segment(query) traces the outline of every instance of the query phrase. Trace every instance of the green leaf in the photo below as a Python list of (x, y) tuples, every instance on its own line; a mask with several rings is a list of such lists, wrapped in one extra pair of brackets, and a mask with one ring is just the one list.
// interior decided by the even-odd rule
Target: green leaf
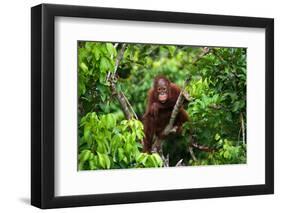
[(88, 72), (88, 68), (86, 64), (83, 62), (81, 64), (80, 62), (80, 67), (83, 71), (87, 73)]
[(113, 45), (114, 44), (109, 43), (106, 43), (106, 46), (107, 50), (110, 54), (111, 55), (115, 56), (116, 54), (116, 50)]
[(109, 71), (111, 70), (109, 70), (111, 66), (109, 61), (106, 57), (102, 57), (100, 63), (100, 69), (101, 73), (105, 73)]
[(157, 161), (156, 160), (153, 155), (149, 155), (148, 158), (148, 160), (151, 166), (154, 167), (158, 167)]
[(85, 86), (84, 82), (79, 81), (79, 86), (78, 84), (79, 90), (79, 97), (84, 94), (85, 94), (86, 90), (86, 84)]
[(124, 162), (127, 164), (128, 164), (128, 158), (126, 156), (121, 160)]
[(78, 169), (79, 170), (84, 170), (84, 162), (79, 162)]
[(104, 138), (102, 139), (96, 142), (98, 142), (97, 148), (97, 152), (105, 154), (106, 152), (107, 154), (107, 148), (105, 144), (106, 142)]
[(80, 162), (84, 162), (88, 160), (91, 154), (91, 151), (89, 150), (83, 150), (80, 154), (79, 156)]
[(97, 167), (94, 160), (90, 160), (89, 163), (90, 170), (98, 169), (97, 168)]
[(156, 161), (157, 162), (157, 166), (163, 167), (161, 166), (163, 166), (163, 162), (161, 157), (158, 155), (160, 154), (154, 153), (152, 155)]
[(122, 161), (125, 156), (124, 154), (124, 150), (122, 148), (118, 148), (118, 157), (119, 161)]
[(100, 49), (99, 48), (95, 48), (94, 50), (93, 48), (93, 53), (96, 60), (97, 61), (99, 61), (101, 54)]
[(91, 142), (90, 134), (91, 136), (91, 126), (89, 125), (85, 125), (84, 130), (84, 138), (86, 142), (87, 140), (88, 144)]
[(97, 151), (98, 157), (98, 161), (100, 165), (103, 169), (107, 168), (106, 161), (105, 156), (104, 158), (105, 155), (98, 152)]
[(220, 135), (218, 134), (215, 135), (215, 140), (219, 140), (220, 139)]
[(232, 111), (234, 112), (238, 111), (238, 110), (240, 107), (240, 103), (237, 101), (236, 101), (233, 106)]
[(227, 151), (225, 151), (223, 155), (225, 159), (226, 157), (226, 159), (230, 158), (230, 153)]
[(129, 143), (131, 142), (126, 142), (124, 147), (125, 149), (126, 154), (127, 153), (131, 153), (133, 148), (133, 146)]
[(171, 56), (175, 56), (174, 55), (176, 48), (175, 46), (169, 46), (171, 45), (167, 46), (170, 54)]
[(121, 143), (122, 137), (120, 134), (115, 134), (112, 139), (111, 146), (114, 151), (116, 151), (119, 146), (121, 146), (120, 141)]
[(106, 117), (107, 128), (110, 129), (115, 127), (116, 125), (116, 120), (113, 114), (108, 114)]
[(110, 169), (111, 165), (110, 159), (109, 159), (108, 155), (104, 155), (105, 163), (106, 168), (109, 169)]
[(111, 163), (109, 158), (108, 155), (104, 154), (102, 154), (98, 152), (98, 160), (100, 164), (103, 169), (110, 169)]

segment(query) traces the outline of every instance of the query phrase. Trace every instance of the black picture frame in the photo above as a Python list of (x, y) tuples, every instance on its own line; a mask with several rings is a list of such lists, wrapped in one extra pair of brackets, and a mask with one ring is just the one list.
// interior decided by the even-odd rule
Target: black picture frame
[[(274, 193), (274, 79), (274, 20), (269, 18), (244, 17), (186, 13), (155, 11), (123, 9), (119, 9), (96, 7), (57, 5), (49, 4), (42, 4), (31, 8), (31, 124), (31, 204), (43, 209), (50, 208), (83, 206), (113, 204), (146, 202), (206, 198), (210, 198), (266, 194), (270, 194)], [(154, 22), (191, 24), (261, 28), (265, 29), (266, 38), (265, 59), (265, 92), (266, 96), (265, 113), (266, 117), (265, 130), (265, 184), (259, 185), (231, 186), (207, 188), (154, 191), (102, 194), (84, 195), (62, 196), (56, 197), (54, 194), (55, 185), (54, 156), (55, 115), (54, 54), (54, 19), (59, 16), (69, 17), (92, 18)]]

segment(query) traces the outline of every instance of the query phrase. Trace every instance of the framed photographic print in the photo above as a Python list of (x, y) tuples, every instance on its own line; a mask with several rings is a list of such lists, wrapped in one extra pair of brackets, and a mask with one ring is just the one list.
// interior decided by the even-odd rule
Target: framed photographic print
[(273, 150), (274, 134), (274, 20), (269, 18), (244, 17), (170, 12), (43, 4), (31, 8), (31, 79), (32, 114), (31, 161), (31, 204), (40, 208), (51, 208), (144, 202), (266, 194), (274, 193), (274, 154)]

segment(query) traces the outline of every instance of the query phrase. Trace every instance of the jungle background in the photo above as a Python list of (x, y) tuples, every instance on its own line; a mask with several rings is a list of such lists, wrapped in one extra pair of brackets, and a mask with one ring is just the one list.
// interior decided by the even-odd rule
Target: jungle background
[[(210, 48), (196, 47), (173, 45), (131, 44), (78, 41), (78, 48), (78, 170), (116, 169), (129, 168), (143, 168), (173, 166), (186, 166), (236, 164), (246, 163), (246, 52), (246, 48), (224, 48), (216, 47)], [(163, 156), (156, 153), (142, 153), (142, 142), (144, 135), (141, 119), (146, 109), (148, 90), (152, 87), (154, 77), (160, 74), (166, 76), (169, 80), (176, 84), (189, 94), (188, 104), (183, 104), (191, 120), (185, 123), (182, 135), (169, 135), (163, 142)], [(212, 150), (207, 152), (196, 148), (189, 150), (190, 144), (189, 136), (191, 128), (193, 137), (197, 144), (208, 147)], [(125, 104), (128, 108), (123, 110)]]

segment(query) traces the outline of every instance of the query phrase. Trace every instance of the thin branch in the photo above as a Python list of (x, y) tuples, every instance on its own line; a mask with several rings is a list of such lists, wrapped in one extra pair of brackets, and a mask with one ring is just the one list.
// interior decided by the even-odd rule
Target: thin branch
[[(183, 87), (175, 105), (172, 112), (171, 117), (168, 124), (164, 130), (163, 133), (164, 136), (168, 135), (172, 129), (174, 124), (175, 120), (180, 108), (182, 105), (184, 101), (184, 96), (183, 94), (186, 87), (188, 83), (188, 78), (187, 78), (184, 83)], [(207, 47), (205, 47), (201, 50), (203, 51), (190, 63), (193, 65), (197, 63), (200, 59), (210, 52), (211, 49)]]
[(182, 163), (183, 159), (181, 159), (176, 163), (175, 167), (183, 166), (182, 165)]
[[(163, 134), (164, 136), (168, 135), (171, 131), (173, 127), (175, 120), (180, 108), (182, 105), (184, 100), (184, 96), (182, 95), (182, 91), (179, 96), (172, 112), (171, 117), (168, 124), (165, 128)], [(187, 83), (187, 81), (185, 81), (184, 85), (184, 89), (186, 87)]]
[(169, 167), (169, 152), (165, 158), (163, 154), (161, 157), (163, 161), (163, 166), (165, 167)]
[(246, 142), (244, 141), (246, 140), (245, 137), (245, 127), (243, 115), (241, 112), (240, 115), (241, 126), (242, 132), (242, 139), (244, 146)]
[(223, 108), (222, 107), (221, 105), (214, 104), (212, 104), (208, 106), (210, 108), (215, 110), (219, 110)]
[[(106, 80), (109, 81), (110, 79), (108, 78), (113, 78), (111, 77), (114, 76), (114, 78), (116, 78), (115, 74), (117, 69), (118, 69), (119, 64), (120, 60), (123, 56), (123, 55), (122, 51), (120, 51), (118, 56), (116, 57), (114, 70), (113, 70), (113, 76), (112, 74), (110, 71), (109, 73), (108, 71)], [(116, 50), (117, 48), (119, 44), (120, 43), (116, 43), (115, 42), (114, 47)]]
[(192, 96), (191, 98), (187, 91), (183, 90), (183, 94), (184, 98), (188, 101), (192, 101)]
[(120, 104), (123, 111), (125, 115), (126, 119), (128, 119), (128, 120), (132, 118), (132, 116), (129, 109), (126, 101), (124, 97), (121, 92), (118, 92), (116, 88), (116, 85), (113, 83), (112, 82), (110, 86), (112, 93), (112, 95), (116, 97)]
[(200, 59), (204, 57), (204, 56), (214, 50), (207, 47), (205, 47), (201, 50), (203, 51), (190, 63), (193, 65), (197, 63)]
[(195, 156), (195, 154), (194, 154), (192, 145), (191, 144), (188, 148), (191, 156), (193, 160), (193, 161), (197, 161), (197, 158)]
[(115, 43), (114, 46), (115, 49), (118, 47), (119, 43)]
[[(116, 84), (117, 83), (116, 72), (118, 68), (120, 62), (124, 54), (125, 48), (126, 48), (126, 44), (122, 44), (122, 47), (118, 54), (116, 58), (115, 65), (113, 72), (108, 74), (108, 80), (110, 84), (111, 92), (112, 90), (112, 95), (116, 97), (120, 104), (123, 111), (127, 120), (131, 119), (132, 117), (130, 110), (127, 103), (125, 95), (121, 92), (117, 91)], [(116, 48), (118, 45), (119, 44), (115, 44)]]
[(122, 45), (121, 49), (117, 57), (116, 58), (115, 64), (115, 68), (113, 72), (113, 76), (116, 77), (116, 72), (118, 68), (120, 62), (124, 54), (126, 46), (126, 44), (122, 44)]
[(237, 142), (236, 145), (238, 146), (240, 142), (240, 138), (241, 130), (243, 128), (240, 127), (239, 129)]
[(206, 152), (212, 152), (215, 150), (207, 146), (199, 144), (194, 141), (193, 140), (191, 144), (192, 146), (193, 147)]
[(127, 104), (133, 114), (136, 120), (137, 119), (138, 121), (138, 117), (135, 112), (132, 106), (129, 102), (127, 98), (121, 90), (121, 93)]

